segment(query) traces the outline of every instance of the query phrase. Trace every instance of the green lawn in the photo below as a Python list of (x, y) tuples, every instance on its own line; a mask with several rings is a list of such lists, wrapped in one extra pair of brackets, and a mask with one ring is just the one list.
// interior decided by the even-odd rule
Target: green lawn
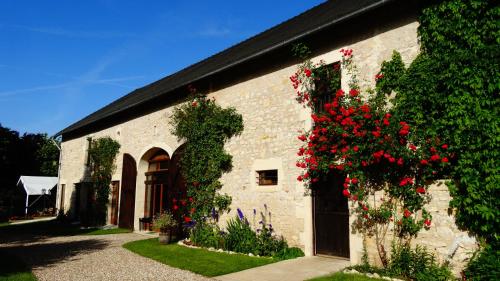
[(36, 277), (32, 274), (30, 269), (20, 260), (16, 257), (9, 254), (3, 251), (0, 251), (0, 281), (37, 281)]
[(338, 272), (331, 275), (323, 276), (308, 280), (309, 281), (374, 281), (383, 280), (385, 279), (372, 278), (359, 274), (349, 274)]
[(155, 260), (173, 267), (191, 271), (195, 273), (209, 277), (217, 276), (239, 271), (272, 263), (278, 261), (272, 258), (254, 257), (238, 254), (231, 254), (214, 252), (203, 249), (195, 249), (182, 246), (176, 244), (164, 245), (159, 244), (158, 239), (154, 238), (152, 239), (142, 240), (126, 243), (123, 247), (138, 254)]

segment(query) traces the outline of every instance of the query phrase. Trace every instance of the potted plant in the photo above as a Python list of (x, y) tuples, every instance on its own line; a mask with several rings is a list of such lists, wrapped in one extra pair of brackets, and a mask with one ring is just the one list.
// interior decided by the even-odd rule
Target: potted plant
[(159, 242), (162, 244), (166, 244), (170, 243), (172, 235), (172, 229), (174, 229), (177, 225), (178, 224), (171, 213), (167, 211), (164, 211), (154, 217), (153, 222), (153, 229), (156, 229), (160, 231), (159, 238)]

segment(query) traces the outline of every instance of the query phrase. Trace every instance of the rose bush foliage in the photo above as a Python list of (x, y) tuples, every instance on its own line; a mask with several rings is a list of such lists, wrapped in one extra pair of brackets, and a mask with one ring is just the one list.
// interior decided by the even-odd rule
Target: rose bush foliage
[[(299, 160), (296, 165), (304, 170), (297, 179), (314, 191), (315, 184), (332, 172), (343, 174), (345, 179), (341, 192), (353, 203), (358, 216), (357, 225), (369, 235), (377, 231), (377, 227), (390, 225), (391, 220), (395, 222), (395, 234), (401, 238), (409, 239), (417, 235), (420, 229), (431, 226), (431, 216), (424, 206), (431, 200), (427, 188), (434, 181), (442, 177), (454, 157), (448, 152), (449, 146), (438, 138), (423, 138), (404, 120), (399, 119), (391, 110), (385, 99), (379, 98), (385, 94), (380, 89), (361, 94), (356, 79), (349, 81), (350, 89), (346, 91), (339, 89), (332, 93), (330, 102), (324, 103), (322, 108), (315, 108), (318, 97), (325, 96), (324, 88), (318, 86), (325, 68), (334, 67), (338, 71), (338, 66), (327, 66), (323, 63), (315, 64), (307, 60), (298, 69), (297, 73), (291, 77), (292, 84), (297, 91), (297, 100), (312, 109), (313, 128), (297, 137), (305, 143), (298, 151)], [(353, 50), (343, 50), (342, 69), (348, 72), (349, 76), (356, 78), (356, 68), (353, 63)], [(383, 79), (383, 73), (378, 73), (377, 80)], [(374, 196), (380, 190), (380, 196)]]

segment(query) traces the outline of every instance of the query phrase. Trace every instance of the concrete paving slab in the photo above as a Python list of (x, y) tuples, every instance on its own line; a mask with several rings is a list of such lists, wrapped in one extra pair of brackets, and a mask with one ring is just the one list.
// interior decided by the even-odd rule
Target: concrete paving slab
[(229, 274), (215, 277), (216, 280), (223, 281), (284, 281), (300, 281), (336, 272), (350, 265), (349, 260), (335, 258), (314, 256), (315, 257), (305, 257), (284, 261), (263, 266)]

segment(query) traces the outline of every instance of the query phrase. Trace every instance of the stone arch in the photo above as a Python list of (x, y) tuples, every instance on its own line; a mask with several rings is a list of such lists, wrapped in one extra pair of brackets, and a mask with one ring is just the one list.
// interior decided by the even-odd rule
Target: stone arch
[(161, 149), (165, 151), (170, 156), (172, 156), (174, 152), (174, 149), (169, 145), (163, 142), (156, 142), (142, 148), (142, 149), (139, 153), (135, 158), (138, 159), (143, 159), (143, 158), (148, 155), (146, 154), (151, 152), (151, 150), (157, 149)]

